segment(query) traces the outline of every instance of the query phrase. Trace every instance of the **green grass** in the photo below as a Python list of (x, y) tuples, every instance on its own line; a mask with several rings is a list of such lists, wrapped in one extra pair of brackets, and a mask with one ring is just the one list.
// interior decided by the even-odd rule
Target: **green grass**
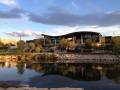
[(16, 55), (17, 49), (9, 49), (8, 52), (5, 52), (5, 48), (4, 50), (2, 49), (0, 49), (0, 55)]

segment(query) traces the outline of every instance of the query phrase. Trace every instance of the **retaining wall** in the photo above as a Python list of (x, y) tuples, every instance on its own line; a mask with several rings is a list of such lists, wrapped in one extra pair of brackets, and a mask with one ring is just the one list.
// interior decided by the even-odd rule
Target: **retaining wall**
[(59, 54), (58, 58), (57, 59), (59, 62), (64, 63), (97, 63), (112, 64), (120, 64), (120, 55), (112, 55), (108, 54), (96, 55), (87, 55), (73, 54)]

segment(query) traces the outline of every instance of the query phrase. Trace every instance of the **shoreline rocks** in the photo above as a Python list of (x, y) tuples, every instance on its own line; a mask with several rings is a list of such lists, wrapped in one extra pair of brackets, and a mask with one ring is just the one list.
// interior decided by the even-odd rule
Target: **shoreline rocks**
[(120, 55), (112, 55), (108, 54), (96, 55), (87, 55), (73, 54), (59, 54), (58, 58), (57, 59), (59, 62), (64, 63), (74, 63), (72, 62), (77, 63), (99, 63), (114, 64), (119, 64), (120, 62)]

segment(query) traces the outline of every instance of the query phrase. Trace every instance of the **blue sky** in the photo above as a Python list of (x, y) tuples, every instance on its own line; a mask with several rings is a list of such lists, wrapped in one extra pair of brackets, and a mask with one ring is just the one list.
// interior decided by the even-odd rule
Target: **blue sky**
[(116, 35), (120, 35), (120, 0), (0, 0), (0, 38), (13, 39), (17, 39), (21, 36), (23, 40), (29, 40), (34, 39), (40, 37), (42, 33), (52, 35), (61, 35), (72, 32), (81, 31), (92, 31), (101, 33), (103, 35), (107, 36), (112, 35), (113, 37), (113, 33)]

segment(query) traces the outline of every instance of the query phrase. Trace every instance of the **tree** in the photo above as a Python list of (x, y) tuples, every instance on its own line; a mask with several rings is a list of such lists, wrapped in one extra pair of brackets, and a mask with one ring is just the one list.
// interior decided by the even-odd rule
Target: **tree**
[(10, 48), (11, 48), (11, 44), (6, 45)]
[(87, 49), (91, 49), (92, 47), (92, 41), (90, 40), (86, 40), (85, 43), (85, 48)]
[(29, 43), (28, 48), (29, 46), (30, 51), (34, 49), (35, 49), (35, 47), (34, 43)]
[(39, 53), (41, 49), (38, 47), (36, 47), (35, 50), (36, 53)]
[(4, 51), (4, 48), (7, 46), (3, 43), (2, 42), (1, 47)]
[(39, 39), (35, 39), (35, 43), (36, 45), (39, 44), (42, 46), (44, 45), (44, 38), (37, 38)]
[(110, 48), (112, 51), (117, 53), (118, 55), (120, 52), (120, 36), (117, 36), (115, 37), (110, 40), (110, 45), (109, 43)]
[(24, 70), (25, 64), (26, 63), (17, 63), (16, 68), (17, 66), (17, 70), (18, 72), (16, 73), (23, 74), (24, 74), (25, 68)]
[(97, 39), (96, 38), (96, 37), (91, 36), (89, 37), (93, 45), (94, 48), (95, 44), (95, 43)]
[(17, 42), (17, 45), (21, 51), (23, 49), (25, 44), (26, 44), (25, 41), (21, 40)]
[(100, 49), (101, 47), (104, 51), (105, 49), (105, 42), (101, 42), (101, 44)]
[(59, 42), (58, 47), (63, 50), (67, 50), (65, 49), (68, 48), (70, 46), (70, 42), (68, 41), (66, 41), (68, 40), (64, 38)]
[(38, 46), (41, 50), (42, 48), (43, 47), (39, 44), (37, 44), (37, 48)]
[(75, 43), (74, 42), (70, 42), (68, 46), (70, 48), (74, 48), (75, 47)]
[(50, 45), (51, 44), (51, 40), (50, 39), (46, 39), (45, 42), (45, 43)]

